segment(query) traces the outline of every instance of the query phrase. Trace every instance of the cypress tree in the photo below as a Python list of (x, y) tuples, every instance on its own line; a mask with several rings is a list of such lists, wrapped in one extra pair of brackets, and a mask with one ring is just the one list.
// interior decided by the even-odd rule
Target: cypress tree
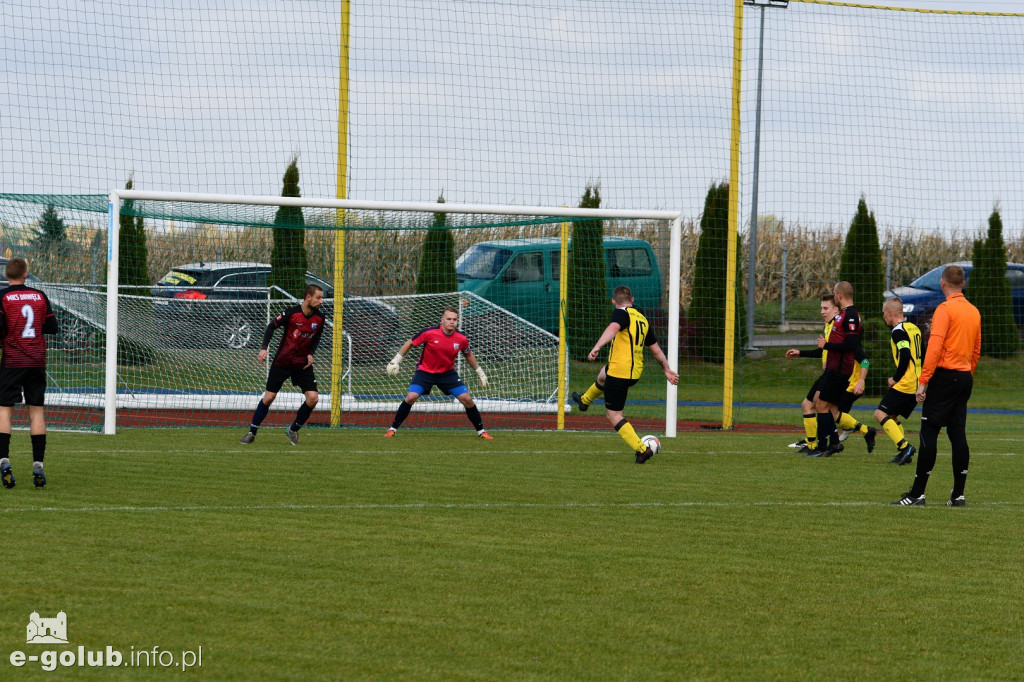
[[(694, 264), (694, 276), (690, 309), (687, 317), (694, 326), (694, 352), (697, 357), (712, 362), (723, 362), (725, 357), (725, 323), (726, 271), (728, 264), (729, 204), (729, 186), (727, 182), (712, 185), (707, 194), (703, 213), (700, 222), (701, 232)], [(736, 264), (734, 352), (739, 352), (743, 345), (745, 337), (745, 305), (741, 283), (739, 257)], [(739, 239), (737, 235), (737, 255), (739, 252)]]
[[(119, 240), (118, 279), (119, 285), (131, 288), (138, 287), (147, 287), (151, 284), (148, 269), (148, 253), (143, 216), (134, 214), (134, 200), (125, 200), (122, 205), (119, 222)], [(129, 177), (124, 188), (130, 191), (133, 187), (133, 177)], [(131, 289), (125, 293), (138, 295), (140, 291)]]
[[(419, 267), (416, 283), (416, 294), (433, 294), (458, 292), (458, 282), (455, 264), (455, 252), (454, 237), (447, 223), (447, 214), (440, 211), (433, 213), (433, 218), (422, 243)], [(417, 299), (416, 307), (416, 325), (427, 326), (437, 324), (444, 306), (457, 304), (457, 297), (453, 296), (450, 301), (448, 296), (441, 303), (434, 297), (427, 299)], [(442, 191), (437, 200), (439, 204), (445, 204), (445, 199)]]
[(1007, 268), (1006, 249), (1002, 234), (1001, 217), (997, 207), (990, 216), (987, 239), (975, 240), (972, 267), (964, 294), (980, 311), (982, 327), (982, 354), (992, 357), (1011, 357), (1018, 352), (1020, 345), (1020, 333), (1013, 316), (1011, 285), (1005, 275)]
[[(455, 248), (453, 235), (447, 224), (447, 214), (439, 211), (434, 213), (432, 223), (428, 229), (421, 248), (421, 256), (416, 285), (416, 294), (455, 292), (458, 287), (457, 275), (455, 265)], [(437, 201), (440, 205), (445, 203), (443, 192), (439, 196)]]
[(889, 329), (885, 324), (881, 312), (885, 288), (884, 267), (877, 229), (877, 224), (874, 214), (868, 210), (865, 197), (861, 196), (844, 243), (839, 269), (839, 279), (850, 282), (853, 287), (855, 305), (860, 315), (862, 324), (862, 347), (871, 364), (865, 384), (865, 394), (882, 395), (888, 389), (887, 380), (892, 374), (891, 350), (889, 344)]
[[(308, 269), (308, 258), (305, 247), (305, 230), (304, 217), (301, 207), (280, 206), (275, 215), (273, 233), (273, 244), (271, 256), (271, 269), (268, 281), (269, 286), (278, 288), (301, 300), (306, 284), (305, 275)], [(282, 197), (300, 197), (299, 172), (297, 165), (297, 156), (293, 156), (283, 176)]]
[[(567, 267), (566, 329), (570, 356), (578, 360), (586, 360), (589, 352), (609, 322), (611, 314), (603, 240), (603, 220), (576, 220), (572, 226), (571, 245)], [(588, 183), (579, 204), (579, 208), (599, 208), (601, 201), (599, 183)]]

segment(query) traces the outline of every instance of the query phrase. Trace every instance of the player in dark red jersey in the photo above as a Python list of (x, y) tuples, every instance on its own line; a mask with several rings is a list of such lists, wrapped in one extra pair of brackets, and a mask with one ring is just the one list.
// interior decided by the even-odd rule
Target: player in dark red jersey
[(834, 413), (843, 403), (850, 377), (858, 360), (862, 329), (859, 313), (853, 303), (853, 287), (849, 282), (841, 281), (833, 287), (836, 304), (842, 309), (834, 320), (831, 332), (827, 341), (823, 336), (819, 336), (817, 343), (818, 348), (828, 351), (826, 362), (820, 381), (818, 397), (815, 401), (818, 440), (817, 451), (812, 456), (828, 456), (842, 451), (844, 446), (840, 443)]
[(33, 482), (36, 487), (44, 487), (47, 481), (43, 471), (43, 463), (46, 447), (46, 429), (44, 413), (44, 402), (46, 386), (46, 343), (44, 334), (57, 334), (58, 325), (48, 299), (42, 291), (24, 285), (28, 274), (27, 261), (16, 256), (7, 262), (5, 272), (10, 286), (0, 291), (0, 335), (3, 351), (0, 361), (0, 480), (5, 488), (14, 488), (15, 481), (9, 459), (13, 405), (22, 402), (22, 392), (28, 410), (33, 457)]
[(264, 394), (254, 410), (250, 430), (241, 440), (242, 445), (253, 443), (259, 427), (287, 378), (304, 392), (305, 400), (298, 409), (293, 424), (286, 430), (291, 445), (298, 445), (298, 431), (307, 421), (319, 398), (313, 367), (314, 355), (321, 338), (326, 319), (319, 307), (323, 300), (323, 289), (310, 283), (305, 289), (302, 303), (286, 310), (269, 323), (265, 331), (258, 357), (260, 364), (265, 363), (271, 341), (276, 330), (283, 327), (284, 332), (269, 371)]
[(446, 394), (454, 396), (464, 406), (467, 416), (482, 439), (493, 440), (484, 428), (482, 418), (465, 385), (461, 380), (453, 365), (460, 351), (465, 357), (469, 366), (475, 370), (482, 387), (487, 387), (489, 381), (470, 349), (468, 338), (458, 330), (458, 310), (448, 306), (444, 311), (440, 325), (424, 329), (411, 339), (405, 342), (400, 350), (387, 366), (387, 374), (392, 377), (397, 376), (403, 356), (414, 346), (423, 346), (416, 370), (409, 385), (408, 394), (398, 407), (392, 425), (384, 435), (391, 438), (409, 414), (414, 403), (423, 395), (429, 394), (435, 385)]

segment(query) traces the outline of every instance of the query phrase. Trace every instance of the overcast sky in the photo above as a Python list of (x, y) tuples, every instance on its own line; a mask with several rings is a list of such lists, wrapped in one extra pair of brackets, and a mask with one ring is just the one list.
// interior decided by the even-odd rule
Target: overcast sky
[[(349, 197), (384, 200), (434, 200), (442, 190), (451, 202), (575, 205), (587, 181), (600, 181), (605, 207), (678, 209), (696, 217), (710, 182), (728, 178), (733, 3), (728, 0), (547, 1), (354, 0), (352, 14)], [(269, 1), (135, 0), (129, 3), (40, 0), (3, 0), (0, 14), (0, 192), (105, 193), (134, 173), (139, 188), (278, 195), (290, 155), (299, 154), (304, 196), (335, 196), (340, 0)], [(980, 229), (997, 201), (1009, 232), (1020, 232), (1024, 219), (1024, 19), (939, 15), (794, 3), (787, 9), (767, 9), (758, 212), (813, 226), (848, 223), (863, 193), (882, 226)], [(759, 10), (748, 8), (745, 19), (741, 215), (749, 216)], [(918, 1), (870, 3), (952, 10), (1016, 11), (1019, 2)]]

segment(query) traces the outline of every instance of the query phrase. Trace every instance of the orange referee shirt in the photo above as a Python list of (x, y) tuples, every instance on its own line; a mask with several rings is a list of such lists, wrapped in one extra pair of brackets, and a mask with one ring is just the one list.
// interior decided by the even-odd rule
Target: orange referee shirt
[(932, 320), (931, 333), (919, 383), (926, 385), (937, 368), (974, 372), (980, 356), (981, 340), (981, 324), (979, 310), (960, 293), (953, 293), (936, 308)]

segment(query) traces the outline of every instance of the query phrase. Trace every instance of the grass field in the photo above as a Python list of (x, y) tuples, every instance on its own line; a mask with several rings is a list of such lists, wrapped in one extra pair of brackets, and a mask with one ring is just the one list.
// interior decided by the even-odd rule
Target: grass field
[[(154, 667), (62, 667), (43, 673), (38, 662), (11, 667), (11, 652), (119, 650), (126, 659), (141, 651), (196, 652), (202, 646), (202, 665), (183, 674), (203, 680), (352, 679), (453, 680), (622, 680), (1019, 679), (1024, 663), (1021, 605), (1023, 451), (1016, 437), (973, 437), (967, 508), (945, 508), (951, 481), (949, 447), (943, 440), (924, 509), (889, 506), (909, 485), (914, 471), (885, 464), (891, 453), (867, 455), (859, 441), (831, 460), (805, 459), (785, 447), (789, 434), (683, 433), (646, 465), (636, 466), (615, 434), (495, 432), (495, 442), (481, 442), (469, 431), (405, 431), (389, 442), (376, 431), (306, 429), (299, 448), (291, 448), (281, 430), (263, 430), (253, 446), (239, 446), (240, 430), (134, 430), (111, 437), (51, 433), (47, 489), (31, 487), (27, 433), (16, 432), (11, 446), (18, 487), (0, 492), (5, 574), (0, 632), (1, 679), (148, 679), (180, 674)], [(24, 643), (30, 613), (51, 617), (67, 613), (69, 646)]]

